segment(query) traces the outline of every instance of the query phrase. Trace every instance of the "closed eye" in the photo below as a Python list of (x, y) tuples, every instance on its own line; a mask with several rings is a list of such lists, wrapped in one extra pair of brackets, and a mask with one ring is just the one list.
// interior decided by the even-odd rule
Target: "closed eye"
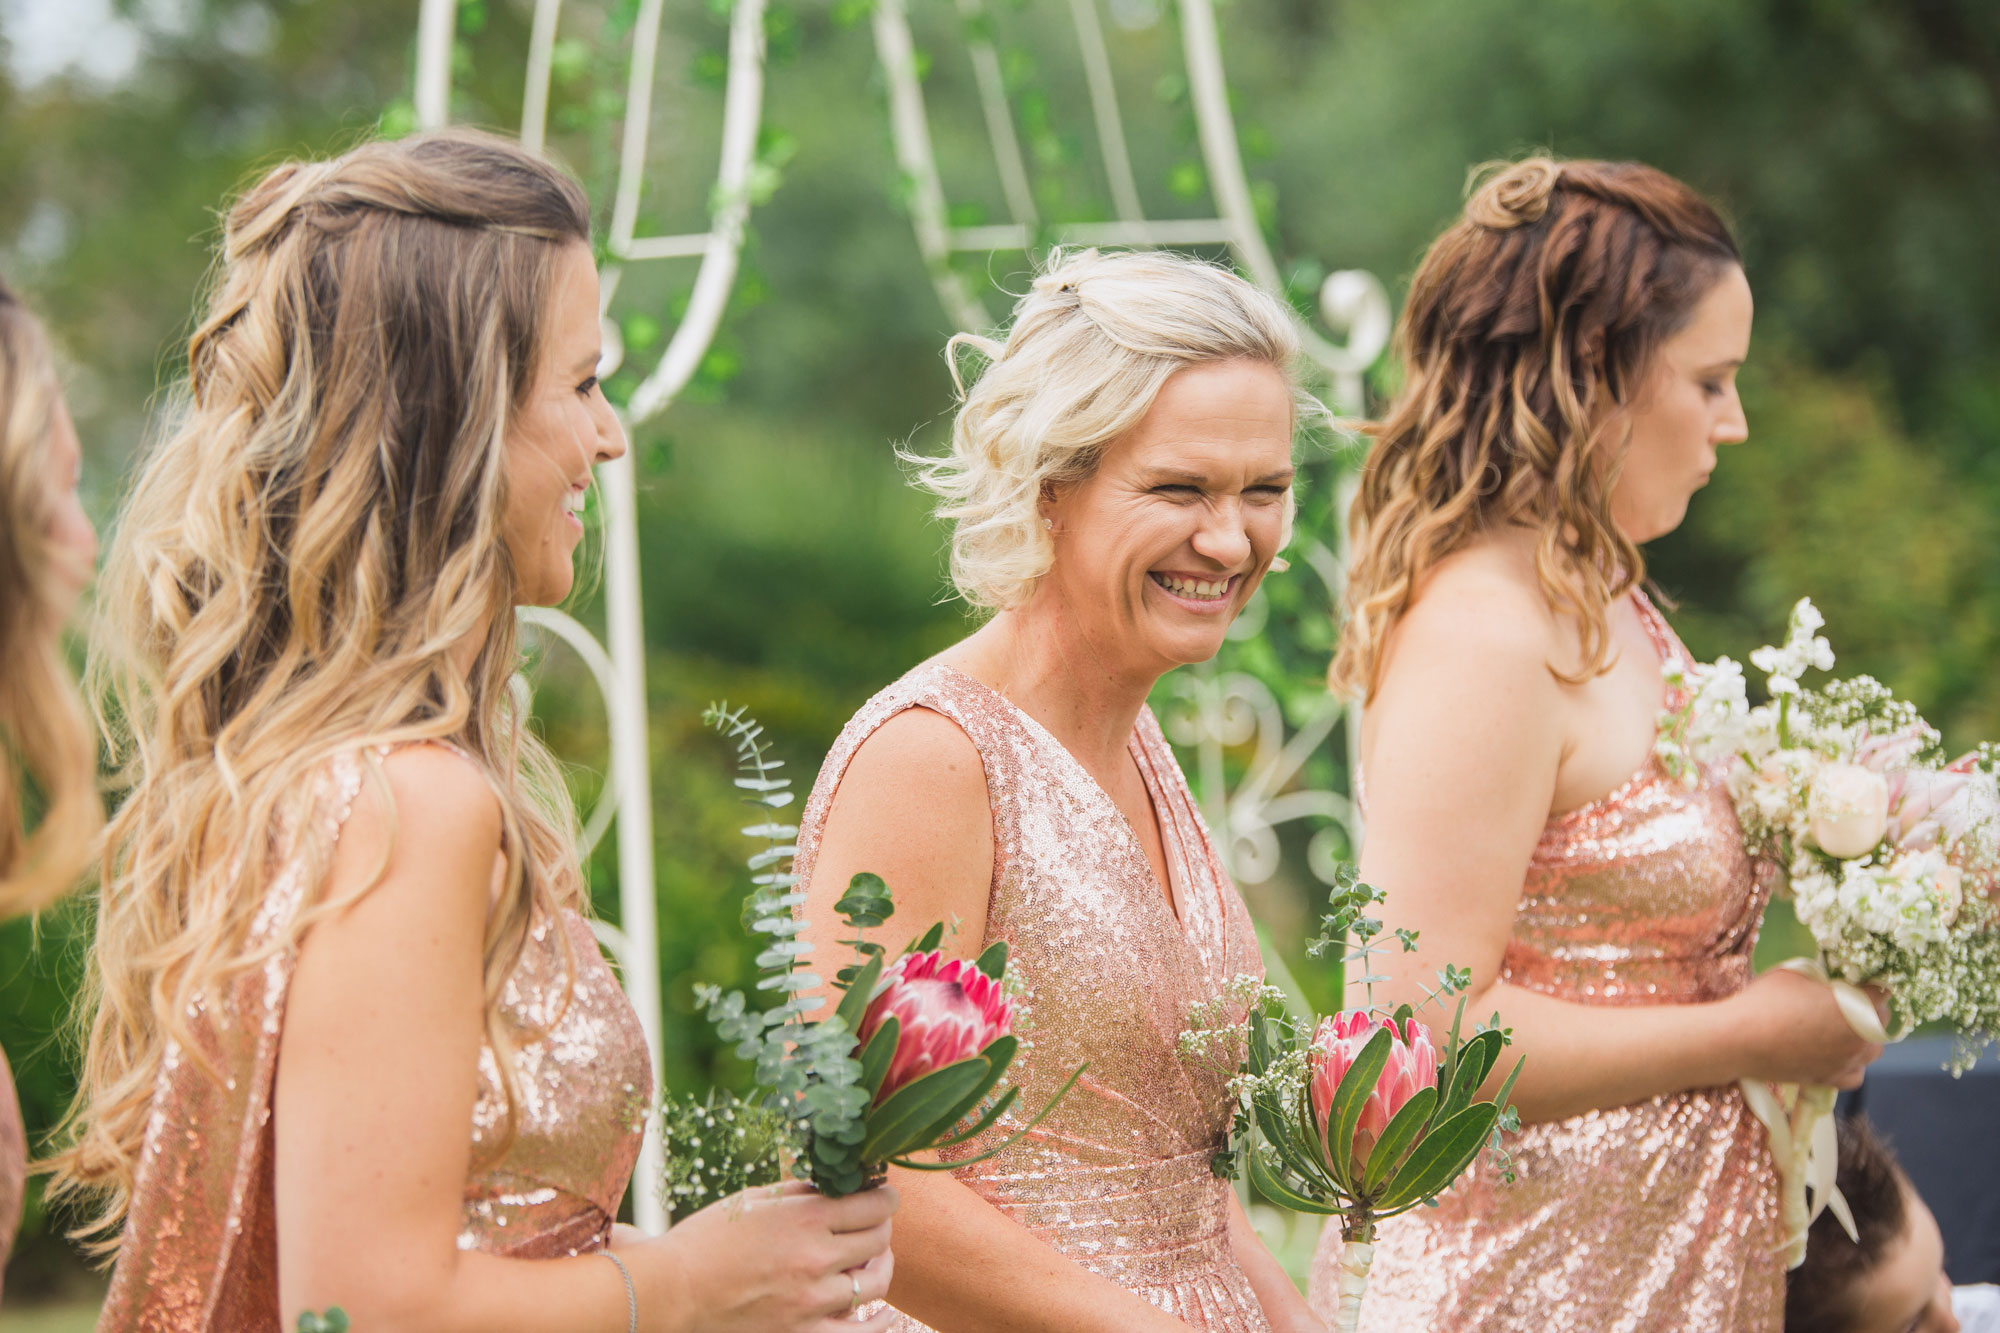
[(1176, 498), (1187, 498), (1196, 497), (1201, 494), (1200, 489), (1194, 486), (1185, 484), (1166, 484), (1153, 487), (1153, 492), (1157, 494), (1170, 495)]

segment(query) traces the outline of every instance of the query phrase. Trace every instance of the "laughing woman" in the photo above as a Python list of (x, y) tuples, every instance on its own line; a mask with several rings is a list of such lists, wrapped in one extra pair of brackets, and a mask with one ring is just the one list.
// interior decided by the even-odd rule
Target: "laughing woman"
[(107, 1333), (272, 1333), (310, 1309), (340, 1305), (366, 1333), (820, 1330), (886, 1285), (889, 1197), (834, 1201), (782, 1190), (722, 1202), (657, 1239), (614, 1230), (653, 1086), (641, 1028), (585, 923), (572, 815), (550, 758), (509, 705), (516, 606), (564, 599), (593, 466), (624, 453), (621, 427), (598, 385), (599, 297), (586, 200), (574, 182), (516, 144), (450, 131), (276, 168), (230, 209), (215, 293), (190, 346), (190, 414), (145, 464), (116, 532), (102, 599), (132, 645), (138, 669), (118, 684), (135, 786), (113, 824), (94, 954), (95, 1007), (72, 1146), (58, 1160), (58, 1185), (96, 1201), (94, 1231), (116, 1239), (117, 1266), (99, 1328)]
[(903, 1329), (1257, 1333), (1318, 1327), (1209, 1164), (1230, 1130), (1232, 1103), (1219, 1073), (1181, 1060), (1175, 1048), (1193, 1002), (1211, 1000), (1233, 975), (1262, 972), (1254, 931), (1145, 699), (1167, 670), (1211, 658), (1287, 537), (1299, 394), (1290, 376), (1296, 337), (1286, 308), (1231, 273), (1166, 254), (1058, 255), (1021, 301), (1005, 342), (956, 338), (990, 363), (961, 403), (949, 453), (923, 473), (953, 523), (952, 574), (963, 597), (995, 612), (984, 627), (875, 696), (848, 725), (822, 769), (802, 822), (799, 865), (821, 958), (840, 948), (832, 907), (855, 872), (879, 872), (896, 893), (899, 923), (958, 922), (946, 950), (968, 959), (1004, 939), (1026, 994), (1030, 1042), (1010, 1071), (1023, 1107), (1039, 1107), (1080, 1063), (1087, 1074), (1037, 1131), (993, 1160), (948, 1173), (890, 1172), (904, 1194), (891, 1299)]

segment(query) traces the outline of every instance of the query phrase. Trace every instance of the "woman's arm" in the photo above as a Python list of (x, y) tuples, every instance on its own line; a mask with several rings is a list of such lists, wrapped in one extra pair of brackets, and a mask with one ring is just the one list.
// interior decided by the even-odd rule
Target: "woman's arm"
[(1325, 1326), (1314, 1316), (1297, 1286), (1257, 1235), (1237, 1195), (1232, 1191), (1230, 1196), (1229, 1235), (1233, 1253), (1247, 1277), (1264, 1315), (1275, 1333), (1324, 1333)]
[(1495, 1083), (1520, 1055), (1528, 1061), (1513, 1095), (1525, 1121), (1549, 1120), (1745, 1077), (1841, 1084), (1855, 1082), (1873, 1051), (1848, 1029), (1827, 989), (1790, 974), (1767, 975), (1736, 996), (1712, 1003), (1620, 1007), (1577, 1004), (1504, 984), (1498, 978), (1530, 858), (1548, 817), (1565, 751), (1570, 702), (1546, 663), (1563, 660), (1559, 626), (1536, 592), (1482, 570), (1441, 571), (1397, 628), (1380, 687), (1371, 702), (1365, 763), (1370, 807), (1360, 875), (1386, 892), (1383, 924), (1420, 931), (1420, 949), (1404, 955), (1390, 937), (1375, 966), (1392, 980), (1376, 990), (1378, 1001), (1416, 1004), (1447, 962), (1472, 970), (1468, 1018), (1498, 1015), (1516, 1043), (1495, 1072)]
[[(841, 780), (827, 817), (806, 894), (813, 968), (826, 977), (848, 961), (834, 907), (852, 875), (865, 871), (881, 875), (894, 894), (895, 914), (881, 936), (892, 951), (939, 920), (948, 926), (943, 948), (951, 955), (972, 959), (982, 946), (993, 867), (992, 817), (981, 760), (968, 736), (937, 712), (914, 708), (891, 719), (860, 745)], [(1071, 1262), (948, 1174), (891, 1170), (904, 1201), (897, 1217), (897, 1262), (889, 1300), (926, 1324), (957, 1333), (1175, 1333), (1187, 1333), (1186, 1326), (1122, 1287)]]
[[(285, 1328), (303, 1311), (339, 1305), (368, 1332), (623, 1333), (628, 1321), (627, 1293), (615, 1265), (600, 1256), (544, 1261), (505, 1259), (457, 1248), (484, 1018), (480, 949), (498, 867), (501, 824), (497, 801), (472, 765), (439, 747), (401, 749), (384, 762), (394, 810), (366, 785), (333, 856), (327, 896), (348, 905), (315, 923), (303, 944), (286, 1009), (275, 1096), (279, 1280)], [(642, 1328), (651, 1333), (686, 1330), (831, 1330), (853, 1297), (845, 1270), (870, 1265), (857, 1275), (867, 1299), (886, 1291), (889, 1195), (838, 1201), (766, 1191), (718, 1204), (659, 1239), (618, 1246), (638, 1289)]]

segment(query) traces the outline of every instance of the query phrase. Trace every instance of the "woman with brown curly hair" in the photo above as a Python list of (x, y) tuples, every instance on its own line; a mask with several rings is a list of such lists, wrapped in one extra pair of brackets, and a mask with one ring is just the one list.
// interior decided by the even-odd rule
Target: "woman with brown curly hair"
[[(1643, 544), (1674, 530), (1726, 446), (1748, 437), (1734, 379), (1749, 350), (1753, 300), (1733, 237), (1714, 209), (1683, 184), (1645, 165), (1534, 159), (1491, 172), (1419, 266), (1399, 331), (1405, 386), (1381, 423), (1352, 516), (1357, 545), (1334, 684), (1366, 699), (1361, 745), (1369, 828), (1360, 870), (1388, 892), (1384, 925), (1420, 931), (1418, 951), (1390, 959), (1389, 1003), (1421, 1000), (1420, 981), (1448, 962), (1472, 970), (1471, 1015), (1498, 1014), (1527, 1061), (1515, 1095), (1526, 1129), (1509, 1143), (1514, 1181), (1484, 1162), (1441, 1202), (1382, 1226), (1363, 1327), (1378, 1330), (1779, 1330), (1784, 1303), (1776, 1178), (1763, 1132), (1736, 1087), (1739, 1078), (1854, 1086), (1876, 1052), (1852, 1033), (1825, 986), (1786, 971), (1751, 979), (1750, 954), (1767, 892), (1746, 856), (1729, 795), (1713, 775), (1684, 786), (1653, 755), (1666, 659), (1686, 653), (1644, 592)], [(1336, 1300), (1340, 1240), (1329, 1230), (1314, 1269), (1316, 1306)]]
[[(59, 392), (54, 363), (40, 327), (5, 284), (0, 282), (0, 919), (45, 908), (70, 887), (83, 871), (101, 815), (95, 784), (95, 746), (61, 652), (60, 632), (95, 563), (96, 537), (77, 497), (81, 455), (77, 436)], [(20, 1216), (27, 1160), (23, 1127), (4, 1053), (0, 1053), (0, 1270), (3, 1266)], [(23, 809), (26, 786), (37, 793), (40, 817), (30, 821)]]

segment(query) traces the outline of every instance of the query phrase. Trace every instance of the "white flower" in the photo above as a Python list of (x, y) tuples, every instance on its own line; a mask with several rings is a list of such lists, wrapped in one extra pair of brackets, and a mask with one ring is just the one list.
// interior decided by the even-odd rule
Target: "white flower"
[(1829, 764), (1812, 779), (1808, 810), (1812, 838), (1827, 854), (1843, 860), (1863, 856), (1880, 844), (1888, 825), (1888, 783), (1882, 775), (1855, 764)]

